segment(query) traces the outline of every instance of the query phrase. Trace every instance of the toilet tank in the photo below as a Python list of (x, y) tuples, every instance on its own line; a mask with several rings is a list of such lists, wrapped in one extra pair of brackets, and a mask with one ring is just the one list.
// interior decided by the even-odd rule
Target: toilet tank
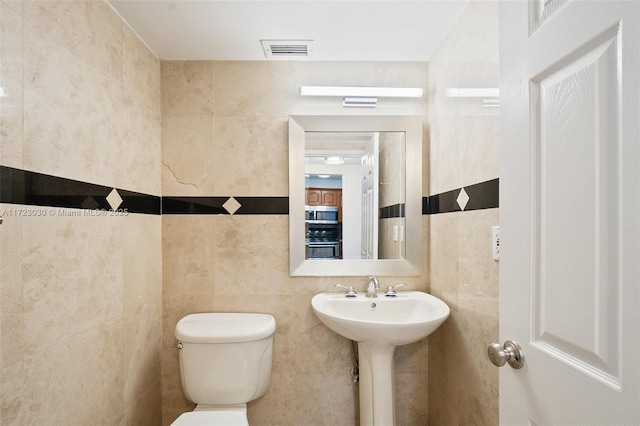
[(180, 344), (179, 359), (182, 387), (186, 397), (193, 402), (200, 405), (219, 405), (242, 404), (258, 398), (266, 392), (271, 376), (273, 335), (276, 325), (274, 317), (268, 314), (240, 313), (201, 313), (188, 315), (178, 321), (175, 330), (175, 335)]

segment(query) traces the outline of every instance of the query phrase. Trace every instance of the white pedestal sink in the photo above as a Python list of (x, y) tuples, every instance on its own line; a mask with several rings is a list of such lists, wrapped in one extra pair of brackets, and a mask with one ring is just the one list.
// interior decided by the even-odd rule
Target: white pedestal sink
[(354, 298), (347, 298), (344, 293), (319, 293), (311, 299), (312, 308), (320, 320), (333, 331), (347, 338), (358, 342), (359, 353), (360, 393), (360, 422), (362, 426), (388, 426), (395, 425), (395, 405), (393, 383), (394, 366), (393, 359), (396, 346), (417, 342), (435, 331), (449, 316), (450, 309), (443, 301), (429, 294), (417, 291), (403, 291), (397, 293), (397, 297), (385, 297), (384, 293), (375, 298), (368, 298), (361, 294)]

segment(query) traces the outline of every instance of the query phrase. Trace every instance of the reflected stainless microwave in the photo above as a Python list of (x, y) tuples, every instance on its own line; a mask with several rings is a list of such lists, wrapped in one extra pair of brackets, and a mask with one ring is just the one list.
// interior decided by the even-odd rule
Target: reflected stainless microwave
[(328, 224), (334, 224), (338, 223), (338, 207), (332, 206), (311, 206), (307, 205), (305, 208), (305, 219), (307, 223)]

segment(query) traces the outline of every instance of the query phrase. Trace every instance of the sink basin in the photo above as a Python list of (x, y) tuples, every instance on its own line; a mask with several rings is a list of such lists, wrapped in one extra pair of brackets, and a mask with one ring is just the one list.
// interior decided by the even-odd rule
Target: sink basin
[(386, 346), (398, 346), (416, 342), (426, 337), (438, 328), (447, 318), (450, 312), (449, 308), (444, 302), (432, 295), (418, 291), (402, 291), (397, 293), (397, 297), (387, 297), (382, 294), (375, 298), (367, 298), (364, 294), (360, 294), (355, 298), (346, 298), (344, 293), (320, 293), (314, 296), (311, 302), (313, 310), (322, 322), (333, 331), (351, 340)]
[(317, 316), (328, 328), (344, 337), (358, 342), (359, 364), (359, 386), (360, 424), (370, 426), (395, 426), (394, 376), (393, 357), (396, 346), (413, 343), (425, 338), (439, 327), (449, 317), (450, 309), (443, 301), (431, 295), (417, 291), (401, 291), (394, 297), (386, 297), (383, 293), (374, 298), (367, 298), (363, 293), (354, 298), (347, 298), (344, 293), (319, 293), (312, 298), (312, 307)]

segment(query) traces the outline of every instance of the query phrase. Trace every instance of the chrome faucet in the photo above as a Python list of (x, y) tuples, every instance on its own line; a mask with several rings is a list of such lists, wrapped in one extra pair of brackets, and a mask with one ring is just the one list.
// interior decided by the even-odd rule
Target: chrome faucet
[(378, 279), (376, 277), (372, 276), (373, 277), (369, 277), (365, 294), (366, 297), (377, 297), (377, 291), (380, 288)]

